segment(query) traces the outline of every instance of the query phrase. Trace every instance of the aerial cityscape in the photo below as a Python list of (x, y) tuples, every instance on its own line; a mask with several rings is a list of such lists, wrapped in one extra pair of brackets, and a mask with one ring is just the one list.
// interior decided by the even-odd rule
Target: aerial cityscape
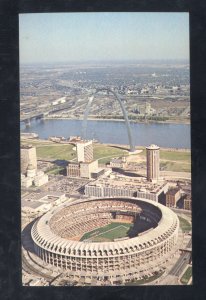
[[(21, 174), (22, 284), (26, 286), (127, 286), (150, 285), (192, 285), (192, 222), (190, 120), (190, 90), (188, 20), (188, 13), (86, 13), (82, 14), (20, 14), (20, 82)], [(134, 41), (135, 34), (139, 34), (140, 41)]]

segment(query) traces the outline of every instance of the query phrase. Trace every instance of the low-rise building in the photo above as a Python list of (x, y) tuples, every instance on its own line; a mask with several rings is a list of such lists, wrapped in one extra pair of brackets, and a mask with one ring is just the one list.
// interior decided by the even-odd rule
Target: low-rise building
[(113, 168), (122, 168), (124, 169), (127, 165), (126, 159), (124, 158), (115, 158), (111, 160), (110, 163), (110, 167)]
[(52, 207), (56, 206), (64, 202), (66, 199), (65, 193), (57, 192), (43, 192), (39, 193), (30, 193), (30, 194), (23, 197), (22, 196), (21, 204), (22, 208), (22, 212), (27, 213), (32, 213), (45, 212), (49, 211)]
[(96, 171), (91, 172), (91, 178), (96, 179), (105, 173), (105, 169), (103, 168), (99, 168), (95, 170)]
[(32, 186), (32, 182), (33, 182), (32, 178), (26, 177), (25, 175), (21, 175), (21, 187), (23, 188), (27, 188), (31, 186)]
[(85, 185), (85, 195), (89, 197), (93, 196), (94, 197), (134, 197), (152, 200), (158, 202), (159, 197), (162, 193), (166, 193), (168, 190), (168, 183), (152, 183), (143, 178), (140, 179), (136, 178), (132, 178), (128, 176), (118, 176), (111, 173), (110, 178), (106, 177), (96, 180)]
[(70, 162), (69, 163), (66, 169), (67, 169), (67, 176), (72, 177), (80, 177), (80, 163)]
[(80, 177), (83, 178), (91, 178), (91, 173), (98, 169), (98, 162), (96, 159), (95, 161), (89, 162), (84, 162), (80, 163)]
[[(98, 168), (98, 162), (96, 159), (95, 161), (87, 162), (69, 162), (68, 166), (67, 167), (67, 176), (72, 177), (89, 178), (89, 179), (94, 178), (91, 176), (95, 176), (95, 171), (96, 173), (98, 169), (100, 173), (101, 173), (99, 169)], [(96, 175), (97, 177), (97, 172)]]
[(37, 171), (34, 166), (30, 163), (27, 168), (27, 177), (34, 178), (36, 175), (36, 171)]
[(35, 186), (41, 186), (47, 183), (48, 181), (48, 176), (46, 173), (45, 175), (43, 171), (37, 171), (37, 174), (34, 178), (34, 182)]
[(181, 193), (179, 188), (174, 188), (176, 189), (169, 189), (167, 193), (166, 194), (166, 206), (169, 207), (176, 207), (177, 202), (181, 197)]
[(34, 133), (30, 133), (26, 132), (25, 133), (21, 132), (21, 138), (26, 139), (37, 139), (38, 138), (38, 134)]
[(184, 209), (186, 210), (190, 210), (191, 212), (192, 206), (192, 201), (191, 197), (186, 197), (184, 200)]

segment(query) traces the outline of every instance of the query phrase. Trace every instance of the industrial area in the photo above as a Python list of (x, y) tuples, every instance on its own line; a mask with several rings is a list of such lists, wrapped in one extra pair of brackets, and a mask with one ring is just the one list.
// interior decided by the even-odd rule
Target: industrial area
[(139, 63), (133, 63), (125, 65), (116, 63), (104, 65), (105, 64), (82, 64), (78, 65), (74, 64), (43, 65), (39, 66), (31, 65), (22, 66), (20, 76), (20, 95), (21, 99), (20, 108), (20, 119), (28, 125), (32, 118), (39, 118), (60, 119), (65, 118), (74, 119), (78, 119), (83, 117), (88, 97), (92, 95), (96, 89), (104, 88), (99, 93), (94, 105), (92, 105), (89, 118), (94, 119), (112, 119), (119, 120), (123, 119), (119, 105), (109, 97), (108, 93), (105, 87), (114, 91), (124, 98), (123, 102), (128, 113), (129, 119), (135, 122), (165, 122), (190, 123), (190, 95), (189, 66), (187, 62), (183, 62), (178, 64), (172, 63), (153, 63), (149, 64)]

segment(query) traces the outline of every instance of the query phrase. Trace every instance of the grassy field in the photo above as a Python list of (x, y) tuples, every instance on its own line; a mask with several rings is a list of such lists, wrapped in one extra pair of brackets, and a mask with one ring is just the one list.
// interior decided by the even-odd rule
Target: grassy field
[(181, 283), (183, 284), (187, 284), (189, 281), (192, 275), (192, 268), (193, 267), (189, 266), (183, 275), (181, 279)]
[(191, 172), (191, 155), (189, 152), (171, 151), (161, 150), (160, 153), (160, 164), (161, 170), (167, 171), (180, 172)]
[(174, 151), (172, 151), (160, 150), (160, 158), (162, 159), (175, 161), (179, 161), (190, 162), (191, 158), (191, 156), (190, 152)]
[[(174, 151), (160, 150), (160, 167), (162, 171), (184, 172), (191, 172), (191, 155), (189, 152), (183, 151)], [(146, 151), (145, 149), (138, 155), (145, 157), (145, 162), (146, 160)]]
[(101, 227), (89, 232), (84, 234), (80, 240), (81, 241), (89, 239), (94, 242), (112, 241), (117, 238), (127, 237), (127, 232), (128, 232), (130, 228), (133, 224), (123, 223), (112, 223), (105, 226)]
[(192, 227), (190, 223), (185, 219), (179, 216), (178, 217), (180, 222), (180, 226), (183, 231), (191, 231)]
[(181, 172), (191, 172), (191, 164), (189, 163), (176, 162), (170, 161), (166, 161), (162, 162), (160, 159), (160, 168), (162, 171), (166, 171)]
[[(74, 145), (66, 144), (57, 144), (50, 141), (42, 140), (24, 140), (21, 144), (31, 144), (36, 146), (38, 159), (71, 160), (76, 158), (76, 151), (73, 150)], [(184, 172), (191, 172), (191, 160), (189, 152), (179, 151), (174, 151), (160, 150), (160, 164), (161, 170), (165, 171)], [(111, 159), (116, 157), (127, 156), (128, 152), (122, 149), (109, 146), (101, 144), (94, 144), (94, 159), (98, 159), (99, 163), (104, 164), (109, 163)], [(141, 160), (141, 165), (145, 161), (146, 163), (146, 150), (142, 147), (138, 147), (144, 150), (137, 155), (140, 157), (145, 159)]]
[(74, 159), (76, 156), (76, 150), (75, 152), (72, 148), (75, 146), (68, 144), (58, 144), (51, 141), (43, 140), (28, 140), (25, 142), (26, 141), (22, 141), (22, 144), (31, 144), (36, 147), (37, 153), (37, 158), (40, 159), (68, 160)]
[(109, 163), (112, 158), (117, 157), (128, 155), (127, 153), (128, 152), (121, 149), (108, 146), (104, 145), (99, 145), (95, 144), (94, 147), (94, 158), (99, 160), (99, 163), (106, 164), (104, 163)]
[[(37, 154), (38, 158), (46, 158), (55, 159), (70, 160), (75, 158), (76, 156), (76, 151), (75, 151), (71, 149), (75, 146), (71, 145), (63, 145), (53, 144), (55, 145), (50, 145), (36, 146), (37, 148)], [(112, 147), (101, 145), (94, 145), (94, 159), (100, 159), (99, 162), (101, 163), (105, 163), (110, 161), (113, 157), (117, 157), (123, 155), (125, 155), (125, 152), (123, 150), (114, 148)]]
[(65, 169), (63, 167), (57, 166), (56, 165), (45, 173), (50, 174), (57, 175), (61, 174), (61, 172)]
[(73, 146), (71, 145), (50, 145), (46, 146), (37, 146), (37, 157), (40, 158), (44, 158), (64, 160), (70, 160), (75, 158), (76, 157), (76, 153), (73, 149), (72, 151)]
[[(187, 161), (189, 162), (191, 158), (190, 156), (191, 156), (190, 152), (182, 151), (175, 151), (161, 150), (160, 148), (160, 158), (164, 160), (181, 161)], [(146, 156), (146, 151), (144, 147), (143, 150), (139, 155)], [(141, 149), (143, 148), (141, 147), (140, 147)]]

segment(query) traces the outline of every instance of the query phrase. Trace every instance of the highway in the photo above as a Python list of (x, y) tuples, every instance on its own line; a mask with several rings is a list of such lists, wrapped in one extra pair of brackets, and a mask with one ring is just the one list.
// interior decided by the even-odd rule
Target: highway
[(191, 217), (191, 211), (187, 210), (180, 209), (176, 208), (170, 208), (171, 210), (178, 214), (184, 214)]
[(46, 274), (36, 269), (36, 268), (29, 264), (24, 255), (22, 251), (22, 269), (26, 272), (30, 274), (33, 274), (37, 276), (42, 276), (40, 277), (44, 278), (49, 281), (53, 280), (54, 278), (53, 276)]
[[(182, 253), (176, 264), (175, 264), (171, 270), (168, 274), (169, 275), (180, 276), (180, 274), (181, 274), (183, 270), (189, 262), (190, 260), (191, 253), (185, 252), (186, 253)], [(192, 243), (192, 239), (191, 238), (186, 247), (187, 248), (191, 248)]]

